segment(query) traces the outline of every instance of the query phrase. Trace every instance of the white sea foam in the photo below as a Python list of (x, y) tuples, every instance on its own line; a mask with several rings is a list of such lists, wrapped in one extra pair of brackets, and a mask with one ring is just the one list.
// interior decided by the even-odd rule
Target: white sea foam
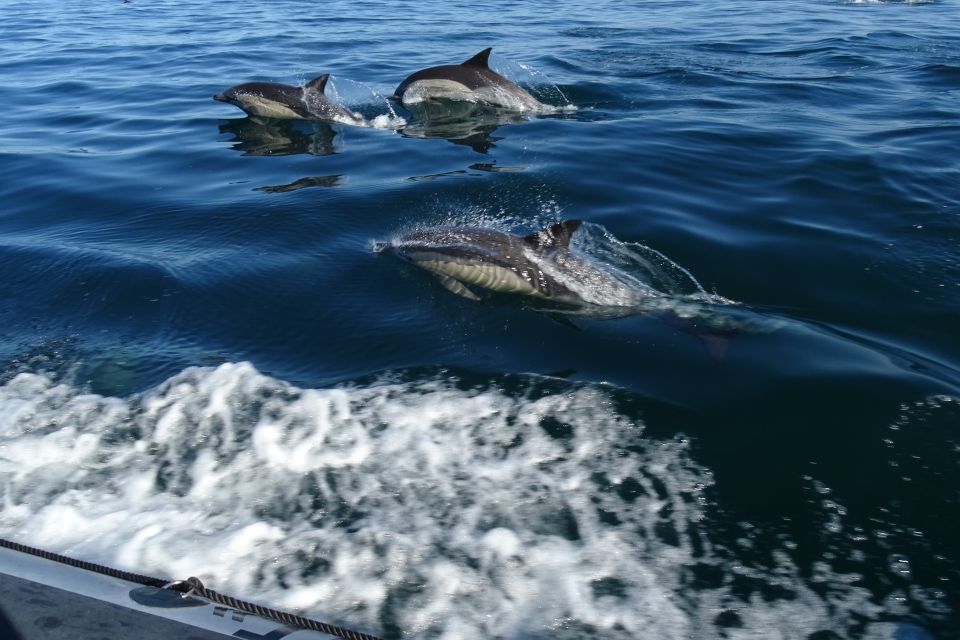
[[(798, 637), (791, 630), (843, 629), (854, 614), (870, 616), (869, 595), (822, 567), (822, 579), (835, 582), (825, 599), (806, 586), (785, 557), (771, 575), (722, 560), (711, 540), (706, 491), (713, 482), (709, 471), (692, 460), (686, 439), (648, 439), (643, 424), (619, 413), (611, 397), (600, 388), (571, 385), (551, 392), (535, 379), (511, 382), (509, 393), (496, 384), (468, 386), (444, 377), (406, 381), (388, 378), (367, 385), (304, 390), (262, 374), (248, 363), (188, 369), (146, 393), (124, 399), (93, 395), (40, 374), (21, 373), (0, 388), (0, 532), (24, 542), (95, 561), (177, 578), (197, 575), (213, 588), (385, 633), (431, 638), (668, 638), (715, 637), (717, 612), (735, 609), (743, 626), (724, 629), (725, 637)], [(789, 588), (797, 597), (773, 601), (737, 599), (728, 586), (734, 573)], [(689, 568), (710, 563), (728, 576), (713, 587), (693, 589)]]

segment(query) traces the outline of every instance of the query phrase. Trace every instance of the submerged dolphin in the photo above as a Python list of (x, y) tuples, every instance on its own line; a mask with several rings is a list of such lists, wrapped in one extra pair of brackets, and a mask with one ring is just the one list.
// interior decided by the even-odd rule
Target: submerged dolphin
[(519, 86), (490, 69), (488, 65), (488, 59), (492, 49), (486, 48), (462, 64), (437, 66), (421, 70), (407, 77), (396, 89), (393, 96), (407, 106), (444, 99), (450, 101), (480, 103), (522, 112), (540, 112), (553, 111), (552, 107), (543, 104)]
[(216, 100), (235, 105), (250, 115), (270, 118), (318, 120), (362, 126), (368, 124), (360, 115), (352, 112), (330, 100), (324, 93), (330, 74), (324, 74), (312, 80), (302, 87), (295, 87), (282, 84), (257, 82), (240, 84), (212, 97)]
[(474, 288), (503, 293), (514, 293), (549, 302), (557, 310), (580, 311), (587, 309), (599, 310), (603, 308), (634, 308), (645, 299), (644, 292), (628, 285), (610, 270), (571, 251), (569, 245), (572, 234), (581, 226), (581, 220), (567, 220), (526, 236), (519, 236), (488, 228), (468, 227), (437, 227), (420, 230), (401, 236), (390, 243), (378, 243), (376, 251), (389, 253), (433, 273), (449, 291), (473, 300), (480, 299)]

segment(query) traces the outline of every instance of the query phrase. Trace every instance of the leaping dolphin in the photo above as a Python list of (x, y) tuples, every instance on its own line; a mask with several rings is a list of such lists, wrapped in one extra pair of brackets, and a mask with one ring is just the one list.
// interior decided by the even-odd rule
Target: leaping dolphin
[(530, 306), (565, 324), (576, 327), (566, 317), (571, 314), (601, 318), (615, 318), (651, 312), (683, 331), (699, 338), (712, 358), (721, 360), (733, 339), (744, 329), (770, 331), (776, 325), (760, 324), (751, 315), (741, 316), (731, 314), (728, 300), (708, 294), (694, 281), (699, 292), (692, 294), (665, 294), (608, 264), (594, 260), (570, 248), (571, 237), (583, 223), (574, 219), (557, 223), (527, 236), (519, 236), (488, 228), (446, 226), (422, 229), (398, 237), (387, 243), (376, 243), (374, 251), (394, 255), (434, 274), (448, 291), (472, 300), (479, 300), (478, 291), (517, 294), (531, 302)]
[(610, 309), (633, 310), (646, 299), (645, 292), (628, 284), (611, 270), (570, 250), (569, 244), (573, 233), (581, 226), (581, 220), (567, 220), (526, 236), (519, 236), (488, 228), (470, 227), (436, 227), (415, 231), (375, 247), (376, 251), (392, 254), (434, 274), (445, 288), (454, 293), (472, 300), (481, 299), (474, 289), (517, 294), (549, 302), (554, 310), (578, 312), (593, 310), (605, 315)]
[(393, 96), (407, 106), (436, 101), (442, 99), (450, 101), (480, 103), (514, 111), (540, 113), (554, 111), (552, 107), (543, 104), (522, 88), (489, 68), (488, 59), (492, 49), (488, 47), (461, 64), (437, 66), (421, 70), (407, 77), (396, 89)]
[(330, 122), (363, 126), (368, 125), (363, 117), (330, 100), (324, 93), (330, 74), (324, 74), (299, 87), (281, 84), (256, 82), (240, 84), (212, 97), (216, 100), (235, 105), (250, 115), (269, 118), (318, 120)]

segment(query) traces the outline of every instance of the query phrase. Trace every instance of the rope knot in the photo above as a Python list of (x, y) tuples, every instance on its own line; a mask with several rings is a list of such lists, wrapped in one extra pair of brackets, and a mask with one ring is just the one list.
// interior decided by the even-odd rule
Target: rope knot
[(190, 596), (197, 592), (205, 591), (205, 587), (200, 579), (196, 577), (191, 577), (185, 580), (179, 580), (171, 582), (163, 586), (164, 589), (170, 589), (179, 593), (185, 598)]

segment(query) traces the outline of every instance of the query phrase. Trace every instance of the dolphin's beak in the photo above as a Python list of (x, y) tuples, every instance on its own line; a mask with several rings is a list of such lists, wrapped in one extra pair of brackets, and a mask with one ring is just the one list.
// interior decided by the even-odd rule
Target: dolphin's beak
[(225, 102), (229, 102), (229, 99), (223, 94), (218, 93), (213, 96), (213, 99), (218, 101)]

